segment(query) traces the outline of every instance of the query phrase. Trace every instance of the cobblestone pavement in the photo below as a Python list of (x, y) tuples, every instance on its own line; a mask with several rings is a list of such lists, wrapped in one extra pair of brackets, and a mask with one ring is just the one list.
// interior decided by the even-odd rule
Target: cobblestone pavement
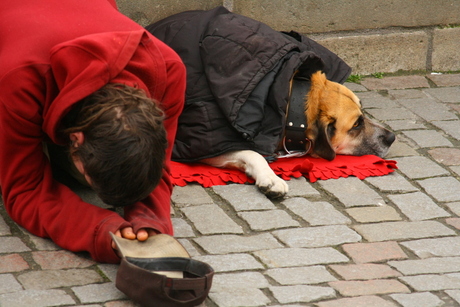
[[(418, 75), (364, 79), (360, 84), (347, 84), (361, 99), (367, 113), (397, 133), (397, 139), (388, 158), (397, 160), (399, 169), (390, 175), (360, 180), (354, 177), (322, 181), (311, 184), (304, 179), (291, 180), (289, 196), (282, 200), (272, 201), (259, 193), (254, 186), (234, 184), (205, 189), (197, 185), (175, 188), (173, 198), (173, 219), (177, 236), (194, 258), (207, 262), (216, 270), (213, 288), (204, 306), (316, 306), (320, 307), (399, 306), (407, 307), (460, 306), (460, 74), (422, 76)], [(75, 254), (60, 249), (50, 241), (32, 236), (12, 222), (0, 205), (0, 306), (100, 306), (109, 307), (136, 306), (113, 286), (118, 265), (96, 264), (85, 254)], [(88, 201), (96, 201), (94, 195), (80, 191)]]

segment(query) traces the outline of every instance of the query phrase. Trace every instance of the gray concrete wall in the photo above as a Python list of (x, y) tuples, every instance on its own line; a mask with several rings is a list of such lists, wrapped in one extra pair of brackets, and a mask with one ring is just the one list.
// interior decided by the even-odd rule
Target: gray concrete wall
[(391, 73), (402, 71), (460, 71), (460, 28), (449, 25), (460, 25), (460, 0), (296, 0), (122, 0), (118, 0), (119, 9), (126, 15), (144, 26), (168, 16), (186, 10), (202, 9), (206, 10), (222, 4), (232, 11), (262, 21), (277, 30), (294, 30), (307, 35), (341, 56), (353, 69), (353, 73), (366, 75), (378, 72)]

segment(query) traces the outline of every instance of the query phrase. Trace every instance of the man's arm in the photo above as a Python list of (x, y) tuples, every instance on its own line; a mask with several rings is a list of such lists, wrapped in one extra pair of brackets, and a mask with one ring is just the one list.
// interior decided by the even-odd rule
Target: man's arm
[[(166, 67), (166, 87), (162, 97), (157, 98), (160, 102), (160, 106), (165, 113), (165, 119), (164, 124), (167, 134), (168, 147), (166, 151), (165, 160), (165, 165), (162, 178), (159, 184), (146, 200), (125, 208), (125, 218), (133, 224), (133, 230), (137, 233), (139, 229), (154, 229), (161, 233), (173, 234), (170, 216), (170, 201), (173, 187), (170, 180), (169, 165), (171, 158), (178, 123), (178, 119), (182, 111), (185, 97), (185, 86), (186, 78), (184, 65), (176, 53), (171, 49), (158, 40), (157, 48), (162, 52)], [(154, 98), (155, 93), (151, 93)]]

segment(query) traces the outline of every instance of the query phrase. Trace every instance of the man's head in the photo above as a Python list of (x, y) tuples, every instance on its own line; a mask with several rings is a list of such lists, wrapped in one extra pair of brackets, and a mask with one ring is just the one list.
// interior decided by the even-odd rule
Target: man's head
[(124, 206), (132, 204), (147, 197), (158, 183), (161, 177), (167, 144), (165, 130), (163, 124), (163, 113), (156, 104), (141, 90), (118, 84), (109, 84), (82, 100), (73, 125), (65, 130), (71, 141), (70, 154), (77, 167), (85, 176), (94, 190), (105, 203), (116, 206)]

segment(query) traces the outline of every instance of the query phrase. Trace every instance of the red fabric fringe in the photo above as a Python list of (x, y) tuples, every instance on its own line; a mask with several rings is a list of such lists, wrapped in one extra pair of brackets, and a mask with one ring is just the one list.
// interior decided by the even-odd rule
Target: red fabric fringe
[[(321, 158), (290, 158), (280, 159), (269, 164), (275, 173), (285, 180), (290, 180), (291, 177), (297, 178), (303, 176), (311, 182), (333, 178), (336, 179), (342, 177), (355, 176), (361, 179), (371, 176), (382, 176), (390, 173), (397, 169), (396, 161), (392, 160), (385, 160), (374, 155), (356, 156), (337, 155), (333, 161), (328, 161)], [(171, 176), (173, 184), (179, 186), (184, 186), (188, 183), (195, 182), (200, 184), (204, 187), (210, 187), (216, 185), (225, 185), (230, 182), (237, 183), (254, 183), (253, 179), (246, 176), (246, 174), (237, 170), (217, 168), (199, 163), (185, 163), (171, 162)]]

